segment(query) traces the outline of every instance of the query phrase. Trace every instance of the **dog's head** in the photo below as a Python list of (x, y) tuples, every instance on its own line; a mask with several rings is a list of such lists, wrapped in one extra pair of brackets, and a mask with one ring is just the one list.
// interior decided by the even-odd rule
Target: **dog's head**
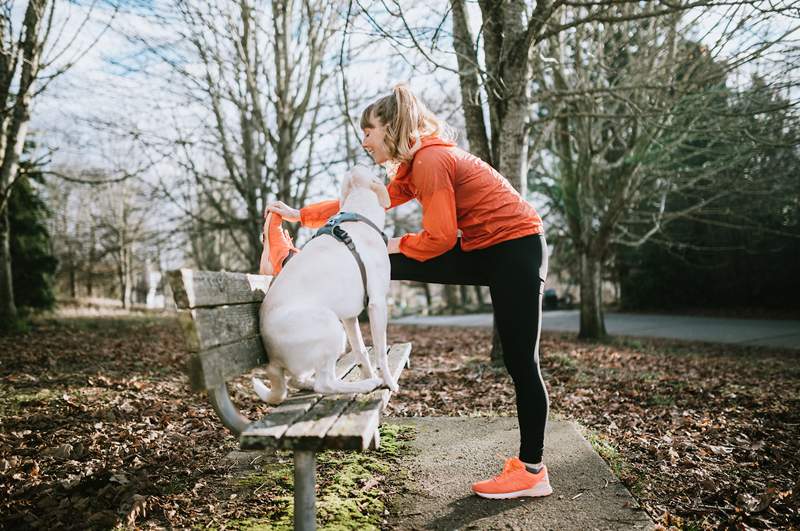
[(360, 188), (370, 189), (377, 195), (379, 203), (384, 209), (389, 208), (390, 204), (390, 198), (387, 189), (381, 181), (368, 168), (358, 165), (348, 171), (343, 180), (340, 203), (343, 204), (347, 197), (353, 189)]

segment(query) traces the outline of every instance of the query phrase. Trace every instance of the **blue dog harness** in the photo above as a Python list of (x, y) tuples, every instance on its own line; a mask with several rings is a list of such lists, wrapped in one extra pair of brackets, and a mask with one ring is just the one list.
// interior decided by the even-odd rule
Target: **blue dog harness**
[(367, 278), (365, 265), (356, 249), (351, 237), (340, 225), (342, 222), (363, 222), (378, 232), (388, 247), (388, 237), (374, 223), (364, 216), (356, 213), (348, 212), (339, 212), (338, 214), (330, 218), (327, 223), (316, 232), (312, 238), (327, 234), (333, 237), (344, 244), (354, 257), (359, 268), (364, 289), (364, 307), (368, 307), (369, 299), (367, 285)]

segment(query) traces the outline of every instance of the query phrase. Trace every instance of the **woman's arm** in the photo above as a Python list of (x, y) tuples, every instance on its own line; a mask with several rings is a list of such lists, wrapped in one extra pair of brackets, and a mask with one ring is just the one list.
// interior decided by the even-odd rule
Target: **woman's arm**
[(339, 212), (340, 207), (340, 203), (338, 199), (326, 200), (308, 205), (299, 210), (299, 220), (303, 226), (311, 228), (318, 228), (323, 226), (328, 220), (332, 216)]
[(451, 249), (457, 243), (457, 218), (453, 183), (455, 172), (455, 162), (448, 151), (430, 149), (417, 155), (413, 171), (413, 182), (419, 193), (418, 199), (422, 206), (422, 231), (402, 236), (397, 245), (399, 252), (413, 259), (424, 261), (438, 256)]

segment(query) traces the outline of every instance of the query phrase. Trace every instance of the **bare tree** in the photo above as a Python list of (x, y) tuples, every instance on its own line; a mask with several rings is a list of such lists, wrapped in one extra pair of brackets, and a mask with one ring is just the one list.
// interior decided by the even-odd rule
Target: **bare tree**
[[(329, 136), (342, 128), (342, 113), (336, 101), (335, 68), (336, 37), (342, 23), (335, 2), (327, 0), (216, 1), (182, 0), (159, 13), (145, 12), (147, 19), (166, 29), (164, 41), (132, 33), (130, 38), (142, 46), (150, 63), (130, 66), (139, 69), (166, 65), (169, 72), (158, 71), (170, 100), (193, 110), (192, 114), (172, 112), (171, 131), (132, 131), (149, 149), (167, 157), (180, 171), (161, 181), (161, 192), (179, 211), (195, 260), (209, 263), (207, 244), (197, 245), (202, 238), (224, 244), (228, 257), (217, 265), (232, 269), (252, 269), (258, 262), (261, 246), (260, 236), (265, 204), (275, 199), (301, 206), (314, 191), (315, 180), (349, 157)], [(178, 35), (180, 43), (173, 47), (170, 35)]]
[[(597, 19), (549, 36), (535, 80), (539, 91), (537, 111), (540, 117), (532, 129), (531, 142), (545, 148), (538, 152), (534, 180), (549, 199), (555, 221), (562, 220), (567, 241), (577, 255), (580, 278), (581, 311), (579, 336), (596, 339), (605, 335), (602, 296), (603, 267), (611, 258), (613, 244), (641, 245), (673, 219), (706, 211), (733, 189), (747, 187), (755, 191), (763, 185), (750, 182), (741, 174), (729, 170), (739, 167), (773, 141), (775, 134), (743, 126), (756, 115), (784, 109), (771, 105), (735, 110), (728, 104), (731, 90), (725, 86), (728, 72), (761, 58), (786, 36), (787, 32), (748, 44), (745, 51), (724, 60), (711, 56), (736, 39), (744, 39), (737, 28), (758, 26), (770, 14), (755, 11), (745, 2), (731, 7), (722, 19), (725, 25), (716, 41), (709, 44), (692, 43), (681, 37), (694, 21), (677, 12), (655, 18), (648, 15), (658, 7), (622, 3), (607, 14), (617, 21), (611, 26)], [(586, 19), (586, 7), (565, 8), (562, 21)], [(713, 184), (714, 192), (689, 197), (691, 191), (697, 192)], [(692, 16), (711, 18), (713, 13), (705, 8)], [(738, 14), (743, 18), (741, 25), (729, 23)], [(741, 136), (746, 131), (756, 133), (747, 138)]]
[(73, 32), (66, 31), (70, 16), (59, 19), (56, 15), (56, 9), (59, 3), (51, 0), (28, 0), (25, 5), (23, 18), (17, 34), (14, 29), (13, 4), (7, 1), (0, 8), (0, 93), (0, 190), (0, 322), (9, 322), (17, 319), (17, 311), (14, 299), (12, 282), (7, 203), (18, 175), (19, 161), (26, 138), (34, 102), (45, 90), (52, 81), (70, 69), (97, 40), (85, 45), (77, 44), (77, 37), (91, 17), (97, 1), (91, 3), (83, 20)]

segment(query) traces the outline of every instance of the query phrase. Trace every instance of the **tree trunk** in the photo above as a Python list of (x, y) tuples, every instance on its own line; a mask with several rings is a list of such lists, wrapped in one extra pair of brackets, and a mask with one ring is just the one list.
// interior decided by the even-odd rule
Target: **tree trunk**
[(428, 314), (431, 314), (433, 307), (432, 296), (430, 286), (430, 284), (426, 282), (421, 284), (423, 288), (426, 300)]
[(446, 306), (449, 313), (455, 313), (455, 310), (459, 307), (458, 298), (458, 290), (456, 285), (444, 285), (444, 291)]
[(69, 275), (70, 295), (73, 300), (77, 298), (77, 290), (76, 269), (73, 263), (70, 261)]
[(18, 314), (15, 303), (13, 289), (11, 256), (10, 253), (10, 229), (8, 213), (7, 207), (0, 212), (0, 326), (7, 326), (17, 321)]
[(483, 293), (481, 289), (481, 286), (474, 286), (474, 291), (475, 293), (478, 306), (479, 309), (483, 309), (485, 305), (485, 301), (483, 297)]
[(90, 239), (89, 260), (86, 266), (86, 280), (87, 296), (92, 297), (93, 295), (94, 265), (97, 260), (96, 255), (96, 233), (95, 224), (90, 224)]
[(496, 325), (496, 322), (493, 322), (493, 327), (492, 348), (490, 356), (491, 363), (493, 366), (500, 367), (504, 366), (504, 359), (503, 351)]
[(587, 252), (582, 252), (580, 258), (581, 277), (580, 282), (580, 320), (579, 339), (603, 339), (606, 335), (602, 303), (602, 259)]
[(468, 13), (464, 0), (450, 0), (453, 12), (453, 30), (454, 40), (453, 44), (457, 60), (463, 111), (465, 116), (465, 123), (470, 150), (474, 154), (489, 164), (493, 165), (486, 129), (480, 92), (480, 81), (478, 73), (478, 59), (474, 44), (474, 38), (471, 31)]

